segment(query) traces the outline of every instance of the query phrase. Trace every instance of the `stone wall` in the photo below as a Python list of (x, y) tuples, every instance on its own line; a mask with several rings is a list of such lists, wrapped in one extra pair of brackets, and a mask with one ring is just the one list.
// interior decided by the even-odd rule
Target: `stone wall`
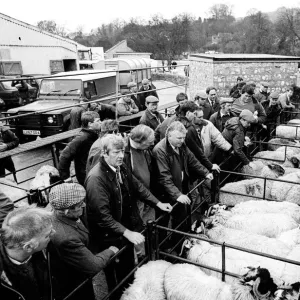
[(287, 86), (297, 82), (298, 62), (292, 61), (240, 61), (236, 62), (232, 61), (216, 61), (205, 59), (202, 61), (198, 59), (193, 60), (193, 57), (190, 62), (190, 92), (192, 98), (200, 90), (202, 90), (211, 85), (216, 87), (218, 92), (219, 96), (228, 96), (232, 86), (236, 84), (236, 78), (239, 76), (243, 77), (245, 82), (255, 82), (257, 85), (262, 81), (268, 82), (270, 91), (277, 91), (281, 93), (285, 91)]

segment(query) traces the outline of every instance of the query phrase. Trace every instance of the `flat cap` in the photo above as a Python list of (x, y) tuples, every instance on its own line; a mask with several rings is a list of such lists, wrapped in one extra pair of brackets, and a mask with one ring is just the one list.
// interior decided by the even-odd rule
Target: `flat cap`
[(51, 190), (49, 194), (49, 200), (50, 204), (53, 208), (58, 210), (62, 209), (66, 209), (83, 201), (86, 195), (86, 191), (85, 191), (84, 187), (79, 184), (75, 183), (63, 183), (55, 186), (51, 188)]
[(232, 98), (221, 98), (219, 101), (220, 105), (226, 103), (233, 103), (234, 101), (234, 99)]
[(142, 84), (149, 84), (149, 80), (145, 78), (145, 79), (142, 80)]
[(249, 110), (245, 109), (243, 110), (242, 110), (239, 117), (251, 123), (254, 123), (256, 120), (253, 115), (253, 113)]
[(207, 99), (208, 97), (208, 96), (205, 91), (200, 91), (196, 93), (195, 98), (198, 97), (203, 99)]
[(152, 95), (151, 95), (147, 97), (146, 98), (146, 103), (155, 103), (159, 102), (159, 99), (156, 97)]
[(133, 82), (129, 82), (127, 85), (128, 89), (129, 88), (137, 86), (137, 83)]
[(270, 98), (277, 99), (279, 98), (279, 93), (277, 92), (273, 92), (270, 94)]

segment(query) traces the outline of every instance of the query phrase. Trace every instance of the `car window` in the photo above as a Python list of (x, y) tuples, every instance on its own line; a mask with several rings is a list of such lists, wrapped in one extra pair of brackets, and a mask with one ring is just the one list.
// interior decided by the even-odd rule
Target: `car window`
[(65, 95), (63, 94), (74, 95), (80, 95), (81, 91), (81, 81), (79, 80), (72, 80), (52, 79), (43, 79), (41, 83), (40, 92), (40, 94), (51, 94), (52, 92), (58, 94)]
[(91, 97), (94, 96), (96, 96), (97, 95), (95, 83), (92, 79), (92, 81), (87, 81), (83, 83), (84, 89), (84, 93), (86, 92), (90, 92)]

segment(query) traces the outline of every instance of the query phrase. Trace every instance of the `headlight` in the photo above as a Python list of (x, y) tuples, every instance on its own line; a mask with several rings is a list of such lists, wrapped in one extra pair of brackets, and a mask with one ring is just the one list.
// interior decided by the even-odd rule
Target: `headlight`
[(48, 123), (52, 124), (54, 121), (53, 117), (48, 117), (47, 122), (48, 120)]

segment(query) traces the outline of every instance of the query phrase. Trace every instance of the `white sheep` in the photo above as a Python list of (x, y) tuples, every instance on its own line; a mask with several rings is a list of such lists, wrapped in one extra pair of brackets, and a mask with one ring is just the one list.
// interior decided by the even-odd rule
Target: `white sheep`
[[(258, 268), (251, 269), (244, 277), (245, 282), (240, 281), (239, 283), (231, 284), (223, 282), (216, 278), (207, 275), (194, 265), (186, 264), (176, 264), (168, 268), (165, 274), (164, 284), (167, 297), (167, 300), (193, 300), (197, 299), (214, 300), (253, 300), (262, 298), (266, 300), (271, 299), (277, 287), (272, 280), (268, 271)], [(259, 290), (263, 289), (267, 292), (264, 295), (260, 294)], [(250, 285), (253, 281), (253, 286)], [(267, 275), (263, 274), (264, 271)]]
[(166, 298), (164, 290), (164, 276), (166, 271), (171, 265), (171, 263), (161, 260), (156, 261), (151, 261), (139, 268), (135, 273), (135, 278), (133, 284), (128, 288), (124, 292), (120, 300), (165, 300)]
[(297, 222), (292, 218), (282, 213), (267, 213), (269, 214), (261, 213), (255, 213), (247, 215), (233, 215), (226, 220), (222, 219), (218, 219), (218, 222), (228, 228), (238, 229), (246, 232), (263, 235), (271, 238), (275, 238), (281, 233), (298, 227)]
[(284, 232), (283, 232), (276, 238), (280, 241), (281, 241), (287, 245), (291, 247), (293, 247), (299, 244), (300, 246), (300, 230), (298, 226), (297, 228)]
[[(286, 283), (290, 284), (297, 281), (300, 281), (300, 266), (295, 265), (288, 263), (286, 263), (281, 275), (281, 279)], [(294, 261), (300, 262), (300, 245), (296, 245), (289, 254), (286, 258)]]
[[(253, 162), (254, 167), (249, 167), (249, 165), (246, 165), (241, 168), (241, 172), (245, 174), (262, 177), (271, 178), (277, 178), (284, 175), (285, 173), (285, 169), (281, 165), (270, 162), (268, 163), (264, 163), (266, 162), (259, 160), (257, 160)], [(245, 178), (251, 179), (255, 177), (245, 176)]]
[(209, 229), (205, 229), (205, 234), (211, 239), (220, 242), (224, 242), (245, 248), (269, 254), (281, 257), (283, 258), (287, 256), (291, 250), (291, 247), (287, 245), (283, 242), (274, 238), (270, 238), (262, 235), (250, 233), (240, 230), (229, 228), (224, 227), (223, 225), (218, 224), (213, 226)]
[[(271, 198), (277, 201), (286, 201), (298, 204), (299, 206), (300, 202), (300, 196), (299, 198), (300, 190), (300, 171), (292, 173), (291, 173), (278, 178), (283, 181), (277, 181), (275, 185), (274, 183), (271, 188), (271, 193), (270, 191)], [(293, 182), (296, 184), (290, 183), (291, 182)], [(285, 182), (286, 181), (291, 181), (289, 182)]]
[[(242, 214), (265, 213), (282, 213), (287, 215), (291, 217), (298, 223), (300, 223), (300, 208), (297, 204), (289, 202), (284, 201), (282, 202), (262, 200), (258, 201), (252, 200), (249, 201), (240, 203), (233, 207), (230, 211), (233, 214)], [(222, 210), (219, 210), (220, 213), (222, 213)]]
[(300, 128), (295, 124), (289, 124), (292, 126), (281, 125), (277, 126), (276, 129), (276, 136), (280, 138), (297, 139), (299, 139), (300, 137)]
[(282, 138), (274, 138), (268, 141), (268, 150), (274, 151), (281, 147), (281, 146), (286, 145), (293, 145), (291, 146), (297, 145), (297, 141), (284, 139)]

